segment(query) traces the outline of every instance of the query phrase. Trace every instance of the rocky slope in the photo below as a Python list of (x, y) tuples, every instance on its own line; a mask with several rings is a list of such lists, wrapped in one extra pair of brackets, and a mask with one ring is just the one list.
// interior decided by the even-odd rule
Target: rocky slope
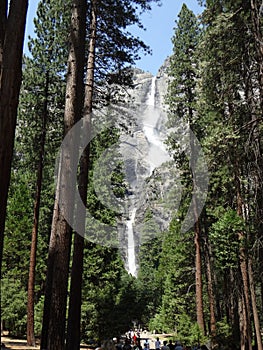
[[(131, 217), (131, 213), (136, 213), (132, 223), (134, 239), (135, 252), (138, 253), (139, 246), (148, 240), (153, 238), (168, 227), (171, 217), (172, 210), (175, 210), (178, 204), (177, 193), (180, 183), (177, 172), (173, 170), (171, 159), (166, 149), (165, 142), (168, 132), (166, 124), (167, 120), (167, 114), (165, 110), (164, 98), (167, 92), (168, 77), (166, 71), (168, 59), (158, 72), (157, 76), (153, 77), (150, 73), (144, 72), (140, 70), (135, 70), (134, 75), (134, 79), (135, 89), (127, 91), (130, 101), (127, 107), (134, 121), (130, 129), (130, 134), (122, 135), (120, 148), (124, 158), (126, 178), (129, 189), (127, 199), (128, 206), (126, 214), (127, 220)], [(120, 236), (121, 238), (120, 247), (129, 270), (129, 257), (127, 248), (128, 244), (128, 234), (125, 221), (123, 222), (124, 228)]]

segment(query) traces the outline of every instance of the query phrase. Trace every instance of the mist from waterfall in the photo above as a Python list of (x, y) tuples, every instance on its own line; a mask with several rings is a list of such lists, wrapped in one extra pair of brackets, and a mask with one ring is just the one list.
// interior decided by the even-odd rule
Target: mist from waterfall
[[(152, 77), (150, 87), (147, 96), (146, 101), (146, 105), (143, 114), (142, 123), (141, 127), (145, 138), (148, 144), (148, 153), (144, 160), (148, 167), (149, 171), (147, 176), (151, 175), (155, 168), (158, 168), (162, 164), (167, 161), (171, 159), (166, 151), (165, 146), (161, 138), (160, 134), (160, 130), (158, 128), (158, 123), (161, 117), (160, 113), (160, 109), (155, 107), (156, 91), (156, 77)], [(136, 202), (133, 201), (129, 211), (130, 212), (129, 219), (126, 223), (126, 230), (128, 237), (128, 247), (127, 262), (126, 266), (129, 273), (136, 277), (136, 273), (137, 269), (136, 260), (135, 246), (134, 227), (137, 208), (136, 207)]]

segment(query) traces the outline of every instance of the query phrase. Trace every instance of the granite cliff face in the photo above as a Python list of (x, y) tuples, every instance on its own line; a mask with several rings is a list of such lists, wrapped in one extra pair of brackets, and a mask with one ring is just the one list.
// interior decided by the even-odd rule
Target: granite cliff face
[[(130, 101), (127, 105), (133, 120), (132, 126), (130, 128), (130, 135), (123, 135), (121, 138), (121, 152), (124, 156), (124, 160), (127, 185), (128, 187), (126, 221), (123, 222), (123, 229), (120, 235), (120, 248), (128, 270), (134, 275), (136, 275), (136, 268), (138, 264), (137, 255), (140, 245), (153, 238), (168, 227), (171, 217), (172, 210), (176, 209), (178, 202), (176, 192), (180, 186), (180, 180), (176, 181), (178, 176), (171, 165), (172, 161), (166, 149), (165, 143), (168, 133), (166, 124), (167, 120), (167, 114), (165, 110), (164, 98), (167, 92), (168, 77), (166, 71), (168, 59), (160, 69), (156, 77), (154, 77), (149, 73), (144, 72), (138, 69), (134, 70), (134, 82), (135, 88), (127, 92)], [(135, 259), (132, 255), (135, 251)]]

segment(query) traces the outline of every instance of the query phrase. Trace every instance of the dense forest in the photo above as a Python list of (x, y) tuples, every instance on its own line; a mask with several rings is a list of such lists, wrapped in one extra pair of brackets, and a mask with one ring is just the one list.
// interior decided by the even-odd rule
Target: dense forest
[[(212, 349), (262, 350), (263, 317), (263, 147), (261, 139), (263, 135), (263, 3), (259, 0), (216, 0), (198, 1), (204, 10), (198, 17), (184, 4), (175, 22), (172, 54), (165, 69), (168, 77), (165, 106), (168, 116), (166, 146), (180, 175), (183, 188), (179, 208), (171, 216), (167, 230), (160, 231), (151, 220), (152, 214), (150, 206), (144, 217), (144, 234), (153, 237), (140, 244), (138, 251), (138, 273), (136, 277), (128, 273), (121, 253), (111, 231), (102, 241), (103, 227), (116, 227), (121, 214), (108, 208), (97, 195), (95, 187), (105, 188), (103, 181), (96, 184), (94, 177), (97, 160), (117, 142), (122, 129), (128, 132), (132, 119), (132, 103), (128, 114), (123, 112), (127, 103), (125, 92), (134, 88), (133, 77), (137, 59), (143, 54), (150, 54), (150, 48), (139, 38), (132, 35), (128, 29), (132, 24), (142, 28), (141, 15), (161, 0), (40, 0), (35, 20), (35, 37), (29, 40), (29, 56), (22, 55), (28, 0), (0, 2), (0, 224), (1, 328), (13, 336), (26, 337), (29, 346), (35, 345), (37, 338), (41, 340), (41, 349), (58, 350), (78, 350), (81, 342), (100, 341), (124, 334), (136, 324), (152, 332), (169, 334), (172, 340), (180, 339), (184, 344), (210, 343)], [(111, 188), (117, 201), (125, 201), (128, 191), (121, 160), (111, 176)], [(108, 119), (111, 126), (92, 137), (92, 126)], [(71, 131), (81, 122), (85, 136), (90, 142), (83, 147), (83, 139)], [(200, 145), (206, 161), (206, 174), (202, 173)], [(209, 174), (208, 187), (204, 194), (201, 179)], [(85, 208), (97, 220), (85, 222)], [(193, 224), (183, 227), (184, 219), (190, 213)], [(77, 213), (77, 226), (72, 224), (75, 213)], [(74, 200), (77, 192), (82, 201)], [(60, 153), (62, 141), (68, 136)], [(107, 154), (110, 162), (114, 155)], [(183, 131), (177, 124), (186, 126)], [(184, 149), (182, 139), (188, 146)], [(89, 240), (89, 229), (93, 238)]]

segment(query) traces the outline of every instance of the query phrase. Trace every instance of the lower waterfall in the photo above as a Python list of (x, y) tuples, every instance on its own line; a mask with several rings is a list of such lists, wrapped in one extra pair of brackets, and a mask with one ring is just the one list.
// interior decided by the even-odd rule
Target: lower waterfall
[(128, 251), (127, 249), (128, 255), (128, 269), (127, 269), (130, 274), (136, 277), (136, 265), (135, 246), (134, 237), (133, 226), (135, 219), (136, 212), (136, 208), (133, 208), (131, 214), (130, 219), (128, 220), (126, 226), (127, 224), (128, 243)]

